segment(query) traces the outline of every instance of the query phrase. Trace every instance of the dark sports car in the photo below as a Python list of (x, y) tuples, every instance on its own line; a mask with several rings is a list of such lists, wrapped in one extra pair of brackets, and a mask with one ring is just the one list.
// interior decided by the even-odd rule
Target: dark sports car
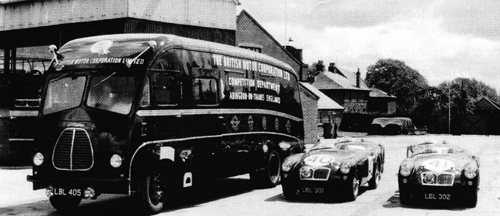
[(283, 193), (286, 199), (293, 199), (300, 195), (324, 196), (326, 198), (342, 198), (348, 201), (352, 201), (357, 198), (360, 186), (367, 184), (369, 188), (374, 189), (378, 186), (384, 166), (385, 149), (382, 145), (362, 140), (356, 141), (349, 140), (330, 144), (319, 144), (310, 149), (307, 153), (302, 153), (291, 155), (284, 160), (282, 167), (282, 183)]
[(401, 204), (409, 204), (413, 199), (426, 200), (432, 202), (459, 202), (468, 207), (475, 207), (477, 203), (479, 180), (479, 158), (473, 155), (468, 151), (457, 146), (445, 143), (439, 143), (432, 141), (419, 144), (413, 145), (407, 147), (407, 158), (403, 160), (399, 168), (398, 179), (400, 198)]

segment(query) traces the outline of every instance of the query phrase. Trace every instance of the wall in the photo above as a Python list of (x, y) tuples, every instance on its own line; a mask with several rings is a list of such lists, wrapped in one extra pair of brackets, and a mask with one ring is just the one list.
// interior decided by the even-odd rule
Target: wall
[(257, 44), (262, 46), (262, 53), (268, 55), (284, 62), (290, 65), (298, 74), (301, 70), (301, 64), (297, 61), (282, 48), (280, 44), (259, 25), (249, 14), (244, 11), (238, 16), (237, 22), (236, 41), (236, 45), (243, 43), (250, 43)]

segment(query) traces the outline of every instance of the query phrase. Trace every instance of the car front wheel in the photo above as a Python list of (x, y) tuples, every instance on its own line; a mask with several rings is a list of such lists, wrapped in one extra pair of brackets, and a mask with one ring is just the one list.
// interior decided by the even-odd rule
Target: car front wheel
[(464, 199), (465, 204), (464, 202), (465, 207), (473, 208), (476, 207), (478, 199), (478, 194), (477, 190), (473, 191)]
[(400, 203), (403, 205), (409, 205), (411, 200), (410, 194), (409, 191), (401, 190), (400, 188), (399, 193)]
[(369, 189), (376, 189), (378, 187), (381, 177), (381, 172), (377, 165), (378, 164), (374, 164), (373, 172), (372, 177), (369, 181), (368, 184)]
[(359, 190), (360, 184), (359, 180), (355, 174), (354, 174), (351, 181), (348, 182), (348, 190), (346, 191), (347, 193), (347, 201), (352, 201), (356, 200), (359, 193)]

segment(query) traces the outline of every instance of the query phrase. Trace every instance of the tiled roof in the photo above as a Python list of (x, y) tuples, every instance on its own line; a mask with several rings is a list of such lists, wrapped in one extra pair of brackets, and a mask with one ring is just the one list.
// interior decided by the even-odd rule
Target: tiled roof
[(331, 71), (326, 71), (321, 73), (317, 76), (315, 81), (313, 85), (317, 88), (323, 90), (339, 89), (362, 90), (370, 91), (371, 89), (367, 87), (366, 83), (362, 79), (360, 82), (360, 88), (356, 87), (356, 74), (351, 72), (341, 72), (342, 74), (330, 72)]
[[(476, 104), (476, 109), (482, 109), (493, 108), (495, 110), (499, 110), (500, 112), (500, 104), (492, 100), (487, 97), (482, 97)], [(487, 101), (485, 102), (480, 102), (482, 101)], [(487, 106), (490, 105), (489, 107)]]
[(321, 110), (325, 109), (332, 110), (330, 109), (340, 110), (344, 110), (344, 107), (341, 106), (326, 95), (309, 83), (303, 82), (300, 84), (312, 92), (319, 97), (318, 104), (318, 109)]
[(371, 88), (372, 91), (369, 93), (369, 97), (373, 98), (377, 97), (375, 98), (397, 98), (396, 96), (390, 95), (389, 95), (385, 92), (379, 89), (375, 88)]

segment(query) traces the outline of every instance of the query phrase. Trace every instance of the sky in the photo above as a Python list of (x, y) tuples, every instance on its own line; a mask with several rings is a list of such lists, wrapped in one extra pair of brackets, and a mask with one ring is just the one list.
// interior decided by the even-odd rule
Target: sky
[(427, 80), (429, 85), (434, 86), (457, 77), (473, 78), (483, 82), (500, 92), (500, 0), (471, 1), (467, 0), (238, 0), (242, 4), (237, 7), (237, 13), (244, 9), (279, 42), (283, 45), (290, 45), (303, 50), (303, 62), (310, 65), (322, 59), (327, 66), (332, 61), (341, 69), (354, 72), (360, 69), (362, 77), (366, 77), (366, 69), (381, 59), (392, 59), (401, 60), (424, 76)]

